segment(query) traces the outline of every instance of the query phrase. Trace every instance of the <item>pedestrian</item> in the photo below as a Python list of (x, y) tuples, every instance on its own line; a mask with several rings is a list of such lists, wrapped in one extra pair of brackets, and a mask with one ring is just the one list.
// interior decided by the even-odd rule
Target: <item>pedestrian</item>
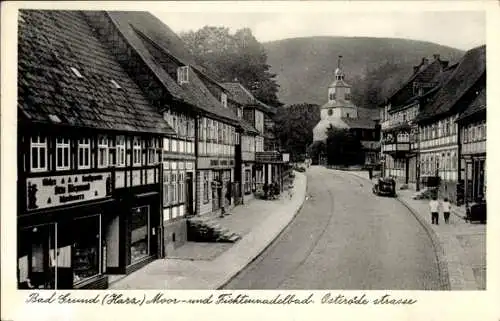
[(439, 203), (436, 196), (433, 196), (431, 202), (430, 200), (429, 204), (431, 215), (432, 224), (434, 224), (438, 225), (439, 215), (438, 209), (439, 207)]
[(449, 224), (450, 211), (451, 205), (447, 198), (444, 198), (444, 202), (442, 204), (443, 211), (445, 223), (448, 224)]
[(269, 186), (267, 182), (266, 183), (265, 182), (263, 186), (264, 198), (266, 199), (268, 198), (268, 194)]

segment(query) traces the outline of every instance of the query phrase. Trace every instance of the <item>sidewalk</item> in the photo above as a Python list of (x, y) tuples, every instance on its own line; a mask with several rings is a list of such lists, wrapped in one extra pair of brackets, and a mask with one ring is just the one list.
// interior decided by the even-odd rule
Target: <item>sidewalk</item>
[[(450, 222), (448, 225), (444, 223), (444, 219), (441, 213), (439, 225), (432, 225), (428, 204), (428, 200), (415, 200), (411, 198), (416, 191), (409, 189), (407, 190), (397, 190), (398, 198), (405, 206), (409, 208), (429, 234), (436, 248), (438, 259), (442, 265), (443, 273), (447, 275), (450, 290), (482, 290), (486, 289), (486, 225), (482, 224), (474, 224), (466, 223), (463, 217), (465, 214), (463, 208), (454, 206), (452, 208), (453, 215), (450, 216)], [(368, 179), (368, 172), (348, 172), (356, 176)]]
[(302, 206), (306, 193), (307, 179), (305, 174), (295, 172), (293, 195), (291, 199), (285, 191), (281, 198), (275, 201), (253, 200), (246, 204), (232, 209), (230, 215), (222, 219), (220, 224), (243, 236), (240, 240), (233, 244), (201, 243), (188, 242), (184, 254), (190, 252), (194, 254), (198, 249), (207, 251), (207, 256), (202, 255), (190, 259), (170, 258), (156, 260), (143, 268), (111, 284), (109, 289), (218, 289), (229, 281), (268, 247), (271, 243), (291, 221)]

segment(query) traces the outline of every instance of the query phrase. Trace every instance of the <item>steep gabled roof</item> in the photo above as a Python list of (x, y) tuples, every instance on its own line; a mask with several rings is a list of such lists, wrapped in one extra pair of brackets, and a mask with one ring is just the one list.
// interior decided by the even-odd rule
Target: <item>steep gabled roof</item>
[[(129, 12), (113, 11), (107, 13), (118, 29), (134, 49), (140, 55), (151, 70), (153, 70), (169, 93), (176, 99), (207, 113), (217, 116), (230, 121), (234, 124), (238, 122), (237, 116), (229, 109), (223, 107), (220, 100), (212, 95), (209, 90), (199, 76), (200, 71), (195, 72), (196, 64), (180, 38), (165, 25), (154, 16), (146, 12)], [(164, 55), (177, 62), (180, 66), (185, 65), (189, 66), (189, 81), (181, 85), (167, 72), (167, 66), (162, 65)]]
[(469, 104), (465, 110), (460, 116), (457, 121), (461, 121), (468, 117), (483, 111), (486, 111), (486, 87), (483, 87), (479, 92), (475, 99), (473, 100), (471, 104)]
[(244, 106), (248, 106), (255, 107), (265, 113), (270, 114), (275, 114), (276, 112), (274, 108), (262, 102), (255, 98), (251, 92), (238, 82), (229, 82), (221, 84), (229, 91), (231, 99)]
[(484, 45), (475, 48), (468, 51), (460, 61), (458, 65), (441, 87), (439, 91), (429, 103), (425, 105), (417, 118), (417, 121), (424, 121), (443, 114), (450, 112), (469, 90), (485, 77), (486, 69), (486, 46)]
[(375, 127), (375, 123), (373, 120), (365, 118), (360, 118), (356, 119), (350, 118), (344, 118), (344, 117), (340, 119), (350, 128), (370, 129), (374, 129)]
[(416, 70), (405, 83), (394, 91), (386, 100), (386, 102), (389, 102), (394, 106), (390, 108), (398, 109), (398, 107), (404, 107), (407, 101), (412, 99), (413, 96), (415, 96), (412, 92), (414, 87), (409, 87), (412, 83), (416, 82), (423, 83), (432, 83), (436, 76), (442, 69), (448, 67), (449, 62), (441, 60), (437, 56), (433, 61), (429, 63), (427, 58), (423, 58), (421, 64), (414, 67)]
[[(157, 109), (151, 105), (137, 84), (133, 81), (108, 49), (94, 34), (82, 13), (77, 11), (21, 10), (18, 35), (18, 108), (21, 121), (37, 122), (99, 129), (164, 134), (174, 133)], [(116, 83), (122, 88), (117, 88)]]

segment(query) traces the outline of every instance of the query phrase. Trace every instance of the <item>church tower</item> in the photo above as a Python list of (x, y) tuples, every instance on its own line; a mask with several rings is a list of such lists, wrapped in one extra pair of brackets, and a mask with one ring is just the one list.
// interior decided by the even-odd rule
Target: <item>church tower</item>
[(358, 119), (358, 110), (351, 100), (351, 86), (345, 82), (345, 74), (342, 67), (342, 56), (338, 56), (337, 67), (334, 72), (334, 80), (328, 88), (327, 102), (321, 107), (320, 116), (321, 120), (320, 121), (313, 130), (314, 141), (326, 139), (326, 133), (327, 129), (330, 125), (337, 128), (348, 128), (349, 126), (346, 121)]

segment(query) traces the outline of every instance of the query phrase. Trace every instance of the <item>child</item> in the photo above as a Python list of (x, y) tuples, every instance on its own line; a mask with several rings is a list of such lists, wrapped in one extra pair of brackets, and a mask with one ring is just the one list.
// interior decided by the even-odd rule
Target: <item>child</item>
[(451, 205), (447, 198), (444, 198), (444, 201), (442, 205), (444, 217), (445, 223), (447, 224), (449, 223), (450, 211)]
[(436, 196), (433, 196), (431, 201), (429, 203), (431, 214), (432, 225), (433, 224), (439, 225), (438, 224), (439, 213), (438, 210), (439, 204)]

